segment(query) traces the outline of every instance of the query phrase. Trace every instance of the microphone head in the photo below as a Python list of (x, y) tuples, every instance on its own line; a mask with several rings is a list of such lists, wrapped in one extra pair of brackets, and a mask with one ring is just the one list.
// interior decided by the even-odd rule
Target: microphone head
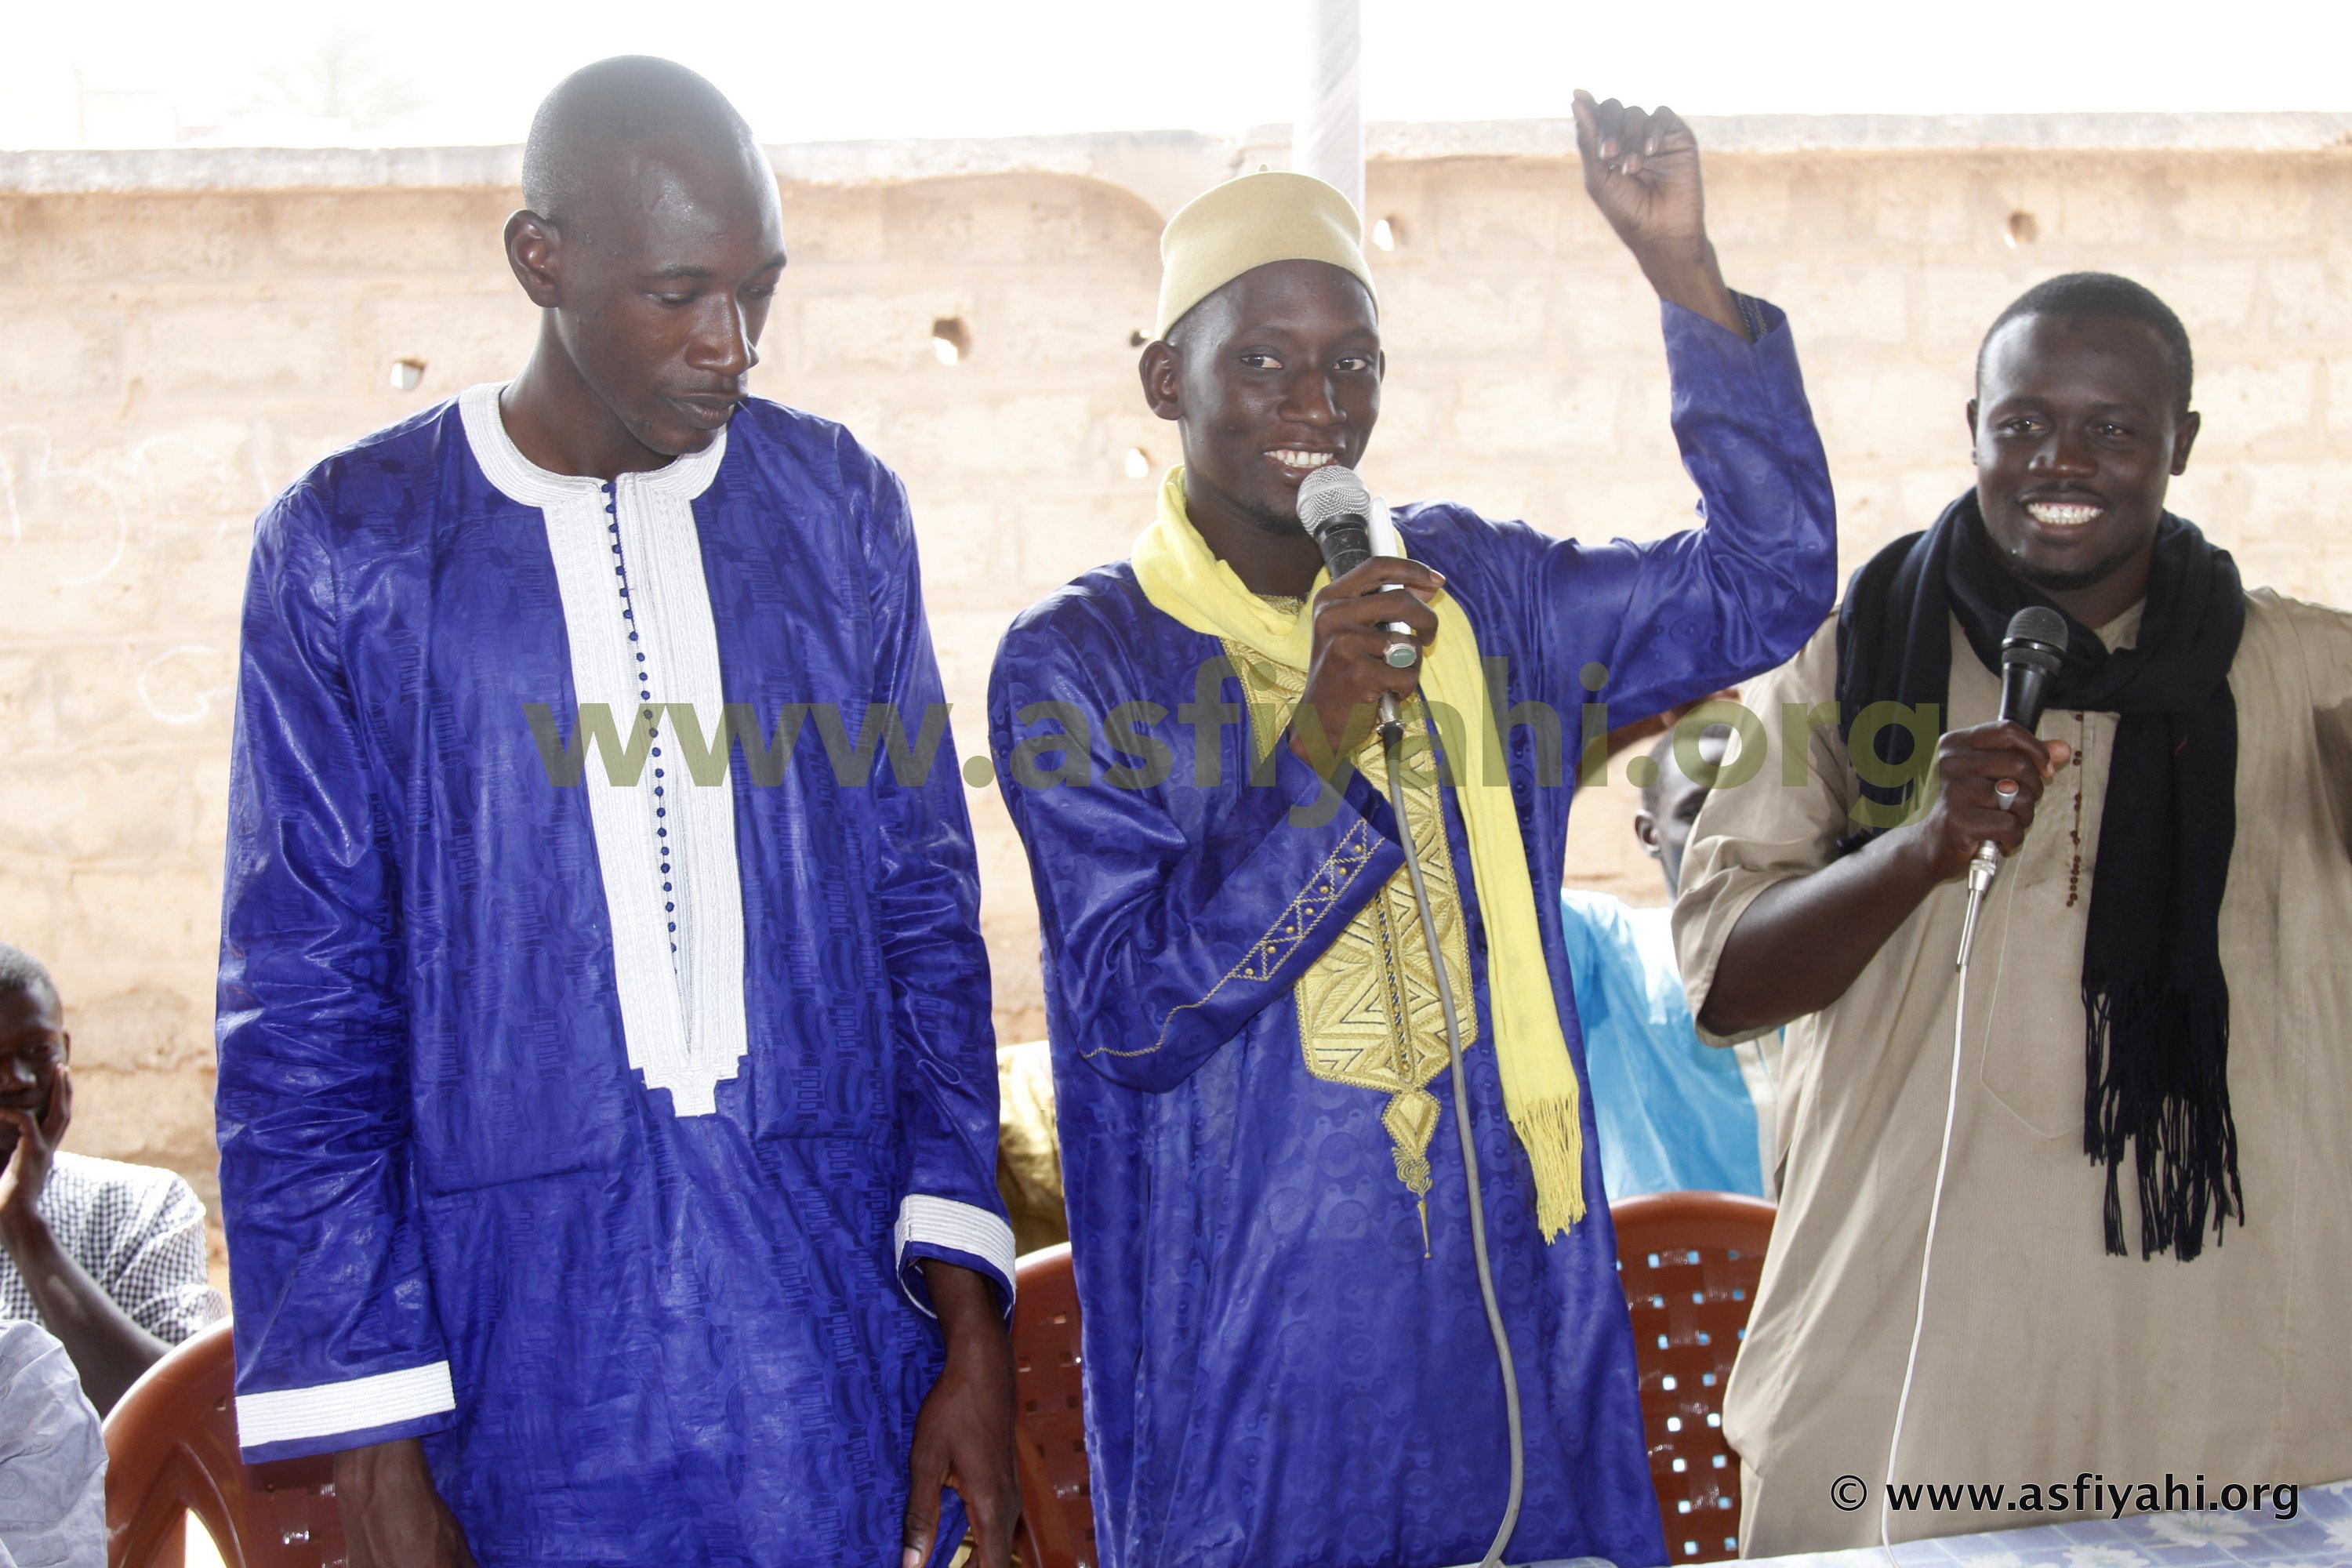
[(2021, 662), (2053, 676), (2062, 668), (2068, 641), (2068, 633), (2064, 616), (2057, 611), (2043, 605), (2029, 605), (2018, 611), (2011, 618), (2003, 640), (2001, 656), (2004, 666)]
[(1369, 490), (1354, 470), (1332, 462), (1307, 474), (1298, 486), (1297, 510), (1299, 521), (1310, 534), (1319, 535), (1328, 523), (1345, 516), (1368, 521), (1372, 507)]

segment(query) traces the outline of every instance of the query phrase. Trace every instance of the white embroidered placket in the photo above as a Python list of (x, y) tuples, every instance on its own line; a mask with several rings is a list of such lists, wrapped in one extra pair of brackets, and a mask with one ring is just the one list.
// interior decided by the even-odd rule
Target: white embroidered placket
[(614, 978), (628, 1058), (650, 1089), (668, 1089), (677, 1116), (714, 1114), (717, 1084), (733, 1079), (747, 1049), (741, 892), (732, 795), (725, 777), (702, 784), (685, 768), (677, 728), (690, 722), (723, 760), (722, 691), (715, 628), (692, 503), (714, 479), (727, 445), (723, 428), (709, 447), (649, 473), (623, 475), (609, 491), (597, 479), (553, 474), (529, 462), (505, 432), (495, 384), (467, 390), (460, 403), (469, 443), (490, 481), (511, 499), (541, 510), (563, 611), (580, 725), (602, 704), (626, 752), (644, 709), (653, 710), (651, 739), (634, 779), (620, 758), (587, 752), (586, 734), (574, 731), (587, 763), (584, 778), (613, 942)]

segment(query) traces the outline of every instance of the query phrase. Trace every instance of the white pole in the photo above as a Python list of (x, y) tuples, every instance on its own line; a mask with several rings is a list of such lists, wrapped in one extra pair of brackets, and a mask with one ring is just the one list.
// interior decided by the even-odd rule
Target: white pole
[(1344, 193), (1360, 215), (1364, 205), (1364, 145), (1360, 88), (1361, 0), (1306, 0), (1308, 77), (1307, 102), (1294, 128), (1292, 168), (1325, 180)]

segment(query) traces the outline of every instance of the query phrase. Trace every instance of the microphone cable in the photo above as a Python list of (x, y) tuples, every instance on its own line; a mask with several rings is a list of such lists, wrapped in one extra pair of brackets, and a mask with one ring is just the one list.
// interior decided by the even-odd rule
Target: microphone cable
[(1879, 1512), (1879, 1543), (1890, 1564), (1898, 1563), (1891, 1542), (1891, 1490), (1922, 1337), (1934, 1247), (1953, 1140), (1964, 1050), (1967, 989), (1969, 975), (1969, 936), (1972, 934), (1982, 890), (1971, 891), (1968, 934), (1964, 934), (1957, 972), (1953, 1056), (1946, 1111), (1921, 1265), (1915, 1318), (1888, 1451)]
[[(1509, 1480), (1506, 1510), (1498, 1531), (1476, 1568), (1500, 1568), (1521, 1511), (1525, 1480), (1524, 1431), (1510, 1339), (1499, 1309), (1486, 1235), (1483, 1203), (1458, 1016), (1407, 806), (1402, 763), (1403, 730), (1397, 696), (1389, 692), (1380, 700), (1377, 726), (1385, 759), (1388, 793), (1441, 1005), (1446, 1036), (1454, 1120), (1465, 1181), (1474, 1256), (1483, 1304), (1502, 1377), (1509, 1458)], [(1334, 582), (1371, 556), (1377, 530), (1381, 555), (1404, 555), (1386, 506), (1372, 498), (1354, 470), (1333, 462), (1308, 474), (1299, 484), (1298, 521), (1317, 543)], [(1444, 781), (1433, 772), (1433, 796), (1438, 806), (1439, 833), (1444, 834)], [(1411, 637), (1408, 626), (1389, 622), (1387, 628), (1398, 639)]]
[[(1407, 807), (1401, 761), (1402, 726), (1392, 721), (1381, 726), (1389, 794), (1423, 937), (1436, 980), (1448, 1047), (1454, 1113), (1465, 1179), (1474, 1255), (1483, 1303), (1502, 1376), (1509, 1453), (1509, 1480), (1507, 1507), (1499, 1529), (1477, 1568), (1501, 1568), (1504, 1553), (1515, 1531), (1522, 1503), (1525, 1476), (1524, 1437), (1520, 1403), (1510, 1342), (1498, 1305), (1486, 1242), (1475, 1139), (1467, 1100), (1466, 1081), (1458, 1017)], [(1443, 792), (1433, 783), (1443, 832)]]
[[(1891, 1541), (1891, 1489), (1922, 1336), (1933, 1250), (1952, 1145), (1965, 1041), (1967, 988), (1972, 943), (1984, 904), (2003, 861), (1998, 847), (1989, 839), (1979, 844), (1966, 870), (1967, 900), (1957, 957), (1957, 993), (1950, 1085), (1924, 1247), (1913, 1330), (1890, 1440), (1879, 1513), (1879, 1544), (1892, 1564), (1895, 1561)], [(2017, 722), (2029, 732), (2038, 731), (2050, 684), (2061, 675), (2070, 637), (2067, 617), (2047, 605), (2028, 605), (2010, 617), (2001, 646), (2000, 720)], [(1994, 784), (1999, 809), (2011, 811), (2018, 797), (2016, 784), (2004, 779)]]

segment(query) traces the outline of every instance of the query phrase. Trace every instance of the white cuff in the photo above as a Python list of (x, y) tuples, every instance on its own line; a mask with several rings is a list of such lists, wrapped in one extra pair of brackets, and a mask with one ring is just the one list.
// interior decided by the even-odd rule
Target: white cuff
[(910, 1194), (904, 1199), (895, 1230), (894, 1261), (911, 1300), (931, 1315), (937, 1316), (906, 1284), (906, 1251), (910, 1243), (920, 1242), (964, 1253), (981, 1259), (998, 1275), (1006, 1293), (1006, 1309), (1010, 1311), (1015, 1283), (1015, 1245), (1009, 1224), (991, 1211), (975, 1205), (925, 1194)]
[(305, 1440), (370, 1430), (454, 1410), (455, 1403), (449, 1367), (446, 1360), (422, 1366), (310, 1387), (237, 1395), (236, 1415), (240, 1447), (250, 1449), (288, 1441)]

